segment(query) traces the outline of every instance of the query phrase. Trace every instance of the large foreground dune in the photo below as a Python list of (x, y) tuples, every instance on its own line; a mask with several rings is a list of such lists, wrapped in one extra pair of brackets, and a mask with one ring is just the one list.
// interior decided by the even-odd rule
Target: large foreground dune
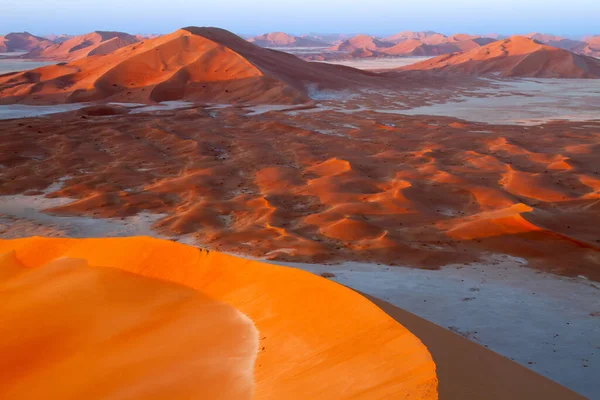
[(190, 100), (229, 103), (301, 103), (308, 100), (308, 87), (337, 88), (365, 84), (376, 79), (376, 75), (345, 67), (314, 63), (308, 63), (288, 54), (262, 48), (221, 29), (192, 27), (179, 30), (171, 34), (133, 44), (104, 55), (91, 56), (66, 64), (48, 66), (25, 72), (0, 76), (0, 102), (6, 104), (17, 102), (38, 103), (61, 102), (85, 102), (103, 100), (126, 102), (156, 102), (172, 100)]
[(13, 399), (44, 398), (162, 399), (167, 398), (238, 399), (437, 399), (437, 382), (434, 364), (429, 353), (418, 339), (365, 298), (348, 289), (305, 272), (261, 263), (149, 238), (105, 239), (49, 239), (34, 238), (0, 242), (0, 332), (1, 342), (0, 397)]
[(548, 46), (529, 38), (518, 36), (514, 36), (507, 39), (494, 42), (485, 46), (462, 53), (441, 56), (401, 68), (401, 70), (411, 70), (430, 71), (447, 74), (488, 75), (506, 77), (568, 78), (600, 78), (600, 60), (586, 56), (578, 55), (566, 50)]

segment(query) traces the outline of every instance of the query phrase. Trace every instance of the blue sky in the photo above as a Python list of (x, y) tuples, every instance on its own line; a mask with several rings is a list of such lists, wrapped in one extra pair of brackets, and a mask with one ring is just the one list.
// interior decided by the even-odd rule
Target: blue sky
[(0, 0), (0, 34), (25, 30), (35, 34), (64, 33), (79, 34), (95, 30), (116, 30), (134, 33), (166, 33), (185, 26), (217, 26), (239, 33), (262, 33), (272, 31), (284, 31), (293, 33), (322, 32), (366, 33), (383, 35), (405, 30), (432, 30), (444, 33), (527, 33), (533, 31), (575, 36), (600, 33), (600, 0), (413, 0), (409, 1), (391, 0), (151, 0)]

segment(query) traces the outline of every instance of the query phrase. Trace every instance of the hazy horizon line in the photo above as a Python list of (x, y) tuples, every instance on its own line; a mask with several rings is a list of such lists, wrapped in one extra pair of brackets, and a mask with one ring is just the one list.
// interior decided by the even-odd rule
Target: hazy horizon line
[[(239, 36), (243, 36), (252, 37), (270, 33), (283, 33), (294, 36), (344, 35), (352, 36), (361, 35), (366, 35), (379, 38), (383, 38), (397, 34), (401, 32), (432, 32), (448, 36), (459, 34), (475, 35), (482, 36), (496, 35), (508, 37), (516, 35), (523, 36), (534, 33), (548, 35), (557, 36), (570, 39), (579, 39), (591, 36), (599, 36), (600, 33), (589, 33), (576, 35), (544, 31), (510, 32), (512, 33), (500, 32), (479, 32), (459, 31), (453, 32), (430, 29), (414, 30), (401, 30), (384, 33), (374, 33), (363, 31), (346, 32), (340, 31), (316, 31), (312, 30), (308, 31), (300, 32), (273, 30), (258, 32), (244, 32), (231, 30), (214, 26), (207, 26), (205, 27), (224, 29)], [(15, 30), (8, 32), (0, 33), (0, 37), (13, 33), (28, 33), (35, 36), (42, 37), (56, 35), (78, 36), (100, 31), (105, 32), (118, 32), (127, 33), (133, 35), (165, 35), (176, 31), (176, 30), (185, 28), (185, 25), (180, 28), (166, 32), (153, 31), (135, 31), (107, 29), (93, 29), (82, 32), (71, 33), (62, 32), (37, 33), (30, 30)]]

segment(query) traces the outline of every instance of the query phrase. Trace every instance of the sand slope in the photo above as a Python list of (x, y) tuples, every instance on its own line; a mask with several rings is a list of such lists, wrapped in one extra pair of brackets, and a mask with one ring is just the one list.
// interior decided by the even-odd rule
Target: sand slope
[(104, 55), (112, 52), (122, 47), (138, 42), (138, 39), (125, 33), (115, 32), (96, 31), (85, 35), (72, 37), (53, 45), (40, 49), (36, 49), (27, 54), (26, 58), (55, 60), (60, 61), (73, 61), (85, 57), (95, 55)]
[[(23, 369), (3, 368), (0, 374), (0, 394), (19, 394), (26, 383), (35, 380), (37, 390), (44, 393), (72, 393), (105, 398), (158, 398), (182, 398), (193, 389), (217, 388), (243, 394), (239, 398), (247, 398), (244, 380), (228, 385), (232, 374), (247, 376), (248, 349), (253, 340), (252, 328), (236, 315), (235, 308), (253, 321), (260, 336), (254, 374), (254, 399), (437, 399), (435, 368), (430, 355), (418, 339), (369, 301), (351, 290), (302, 271), (269, 265), (190, 247), (167, 241), (139, 237), (120, 239), (55, 239), (33, 238), (0, 242), (2, 262), (0, 315), (16, 323), (0, 327), (4, 347), (12, 349), (4, 361), (16, 366), (18, 357)], [(89, 372), (99, 380), (82, 381), (77, 385), (64, 385), (53, 377), (69, 371), (82, 371), (99, 352), (104, 356)], [(166, 360), (178, 363), (183, 358), (186, 362), (177, 366), (178, 373), (167, 379), (165, 370), (152, 368)], [(38, 346), (52, 342), (53, 353), (29, 353), (34, 343)], [(189, 323), (201, 329), (208, 321), (211, 327), (200, 335), (189, 335)], [(83, 323), (90, 309), (98, 312), (93, 324)], [(32, 330), (27, 329), (38, 317), (47, 322)], [(146, 347), (154, 348), (157, 359), (142, 352)], [(221, 346), (227, 346), (234, 359), (222, 355)], [(77, 339), (61, 340), (61, 336), (76, 334)], [(133, 303), (121, 309), (124, 299)], [(157, 324), (163, 317), (170, 325)], [(44, 303), (56, 312), (47, 313)], [(120, 327), (130, 327), (119, 336)], [(152, 345), (162, 338), (163, 346)], [(139, 313), (138, 300), (145, 311)], [(104, 380), (107, 385), (93, 385)], [(186, 323), (187, 329), (177, 327)]]
[(428, 347), (436, 361), (438, 376), (440, 381), (439, 390), (440, 399), (455, 400), (529, 400), (533, 399), (556, 400), (583, 400), (583, 397), (544, 377), (463, 337), (381, 300), (366, 296), (397, 321), (404, 324), (421, 338)]
[(103, 100), (126, 102), (156, 102), (181, 99), (229, 103), (233, 102), (282, 104), (301, 103), (308, 100), (308, 85), (329, 88), (337, 88), (360, 84), (377, 79), (374, 74), (338, 66), (305, 62), (291, 55), (256, 46), (226, 31), (214, 28), (191, 28), (180, 29), (174, 33), (127, 46), (104, 56), (91, 56), (67, 64), (48, 66), (25, 72), (0, 77), (0, 103), (22, 102), (33, 103), (64, 102), (85, 102)]
[(43, 48), (52, 45), (53, 42), (44, 38), (35, 36), (27, 32), (20, 33), (10, 33), (0, 37), (0, 52), (29, 51), (38, 48)]
[(74, 258), (54, 259), (36, 268), (28, 268), (21, 264), (14, 251), (0, 256), (0, 320), (0, 350), (3, 356), (0, 362), (0, 397), (13, 399), (44, 398), (62, 399), (89, 398), (116, 399), (120, 398), (141, 399), (195, 398), (200, 388), (204, 399), (252, 400), (254, 385), (253, 370), (258, 344), (258, 333), (251, 321), (232, 306), (209, 298), (183, 286), (144, 277), (117, 269), (90, 267), (84, 259)]
[(600, 60), (585, 56), (577, 55), (569, 51), (548, 46), (529, 38), (518, 36), (514, 36), (505, 40), (497, 41), (482, 47), (474, 49), (465, 53), (442, 56), (400, 68), (400, 70), (419, 70), (450, 74), (483, 75), (491, 75), (505, 77), (571, 78), (600, 78)]

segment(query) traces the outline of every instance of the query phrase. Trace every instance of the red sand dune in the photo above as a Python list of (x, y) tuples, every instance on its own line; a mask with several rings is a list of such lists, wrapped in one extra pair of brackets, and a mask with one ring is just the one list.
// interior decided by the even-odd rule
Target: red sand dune
[(573, 78), (600, 78), (600, 61), (590, 57), (577, 55), (568, 51), (544, 45), (532, 39), (519, 36), (514, 36), (505, 40), (497, 41), (482, 47), (460, 54), (445, 55), (401, 68), (399, 70), (414, 70), (429, 71), (448, 74), (489, 75), (505, 77)]
[(10, 33), (0, 37), (0, 52), (29, 51), (38, 48), (43, 48), (52, 45), (53, 42), (44, 38), (35, 36), (27, 32), (20, 33)]
[(311, 38), (294, 36), (281, 32), (272, 32), (253, 37), (247, 40), (250, 42), (263, 47), (324, 47), (328, 45), (327, 42), (318, 40)]
[(533, 39), (550, 46), (568, 50), (577, 54), (590, 56), (593, 57), (600, 57), (600, 36), (590, 36), (579, 40), (575, 40), (553, 35), (537, 33), (531, 33), (525, 36)]
[(577, 50), (583, 43), (583, 41), (570, 39), (559, 36), (539, 33), (531, 33), (524, 36), (552, 47), (555, 47), (575, 52), (577, 52)]
[(401, 32), (399, 34), (379, 40), (369, 36), (361, 35), (352, 38), (332, 48), (332, 50), (350, 53), (353, 58), (363, 58), (377, 56), (428, 56), (467, 51), (490, 43), (494, 41), (493, 39), (460, 34), (447, 37), (443, 35), (432, 32)]
[(308, 85), (326, 88), (342, 88), (381, 80), (374, 74), (345, 67), (315, 63), (308, 63), (288, 54), (262, 48), (221, 29), (191, 27), (179, 30), (174, 33), (124, 47), (104, 56), (91, 56), (66, 64), (48, 66), (25, 72), (11, 74), (0, 77), (0, 103), (26, 102), (30, 103), (110, 101), (131, 102), (155, 102), (184, 99), (228, 103), (302, 103), (308, 101)]
[(365, 50), (374, 51), (392, 47), (393, 43), (386, 42), (381, 40), (379, 40), (372, 36), (362, 35), (357, 35), (345, 41), (338, 45), (331, 48), (332, 51), (336, 51), (353, 52), (357, 50)]
[(432, 56), (444, 54), (448, 54), (467, 51), (477, 48), (494, 41), (493, 39), (475, 38), (477, 39), (451, 40), (433, 45), (424, 43), (419, 40), (407, 40), (389, 48), (383, 49), (381, 52), (388, 55), (399, 55), (428, 56)]
[(147, 238), (97, 239), (49, 239), (37, 237), (10, 241), (0, 240), (0, 318), (4, 323), (0, 325), (0, 398), (56, 398), (153, 399), (201, 397), (207, 399), (316, 399), (410, 399), (433, 400), (438, 398), (435, 365), (425, 346), (412, 334), (369, 301), (352, 290), (302, 271), (251, 261), (170, 242)]
[(41, 49), (36, 49), (27, 54), (26, 58), (55, 60), (66, 61), (73, 61), (77, 59), (94, 55), (104, 55), (112, 52), (122, 47), (138, 42), (138, 39), (125, 33), (117, 32), (112, 32), (97, 31), (84, 35), (72, 37), (64, 41)]
[(582, 40), (583, 44), (573, 50), (579, 54), (582, 54), (598, 58), (600, 58), (600, 34), (599, 35), (587, 37)]
[(411, 31), (403, 31), (391, 36), (386, 37), (381, 39), (382, 41), (397, 44), (409, 40), (417, 40), (423, 43), (430, 44), (438, 44), (443, 42), (446, 40), (446, 36), (432, 31), (415, 32)]

